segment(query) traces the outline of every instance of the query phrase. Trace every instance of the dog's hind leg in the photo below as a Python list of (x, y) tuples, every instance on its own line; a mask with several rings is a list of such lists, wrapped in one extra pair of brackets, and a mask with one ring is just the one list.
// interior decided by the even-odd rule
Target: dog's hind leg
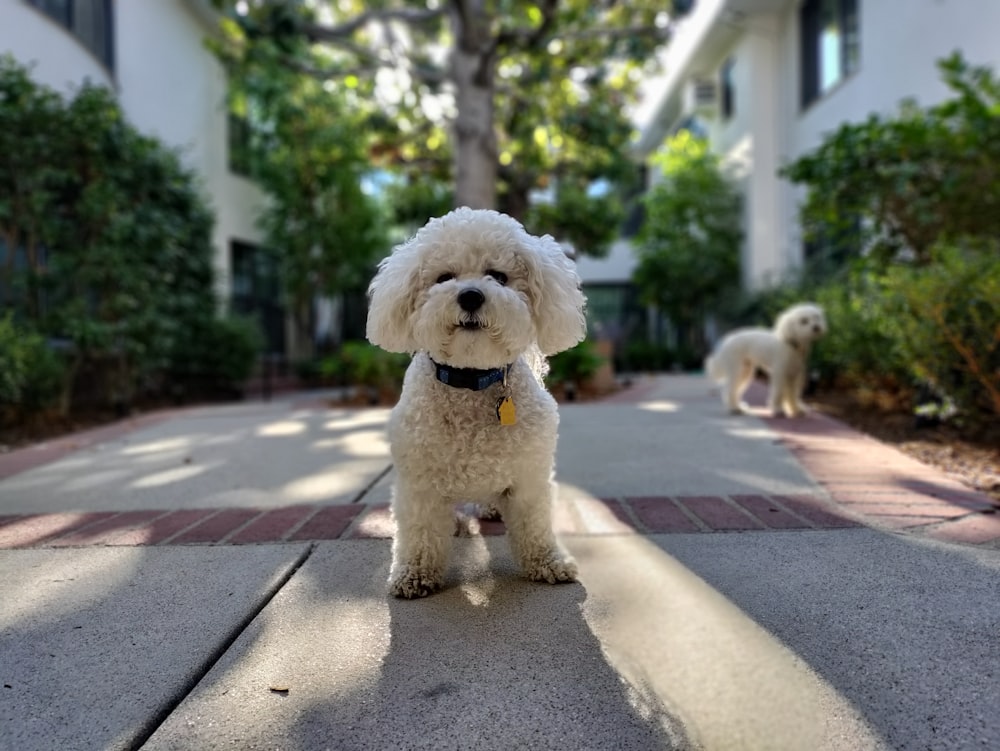
[(389, 578), (389, 590), (392, 595), (409, 599), (429, 595), (441, 587), (455, 529), (454, 507), (444, 502), (416, 496), (413, 489), (402, 489), (398, 487), (394, 491), (392, 511), (396, 528), (393, 540), (392, 563)]
[(502, 513), (511, 550), (525, 575), (529, 580), (553, 583), (576, 581), (577, 568), (574, 560), (558, 543), (552, 530), (551, 511), (554, 485), (548, 478), (552, 472), (546, 471), (542, 480), (522, 476), (518, 485), (508, 490), (501, 504)]

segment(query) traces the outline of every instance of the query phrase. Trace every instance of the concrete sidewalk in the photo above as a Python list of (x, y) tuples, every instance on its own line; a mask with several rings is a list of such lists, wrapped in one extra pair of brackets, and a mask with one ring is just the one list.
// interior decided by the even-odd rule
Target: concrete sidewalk
[(560, 489), (555, 526), (581, 565), (581, 583), (553, 587), (520, 580), (496, 524), (483, 524), (483, 535), (457, 539), (449, 588), (429, 599), (403, 603), (385, 597), (391, 524), (386, 508), (392, 476), (383, 432), (386, 410), (330, 409), (314, 398), (186, 411), (34, 449), (46, 455), (0, 456), (0, 712), (1, 748), (562, 749), (739, 749), (1000, 748), (1000, 652), (1000, 524), (991, 500), (819, 415), (796, 421), (728, 416), (700, 377), (646, 379), (608, 402), (563, 406), (557, 473)]

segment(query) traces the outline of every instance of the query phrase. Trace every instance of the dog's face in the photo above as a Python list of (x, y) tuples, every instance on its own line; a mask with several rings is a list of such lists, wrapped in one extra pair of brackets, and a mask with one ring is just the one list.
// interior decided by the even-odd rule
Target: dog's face
[(383, 261), (369, 289), (370, 304), (367, 334), (371, 342), (390, 351), (425, 351), (438, 362), (461, 367), (490, 368), (509, 363), (535, 343), (548, 355), (574, 345), (585, 336), (584, 300), (573, 264), (554, 240), (530, 236), (515, 220), (493, 211), (462, 208), (432, 221)]
[(775, 327), (782, 338), (794, 344), (810, 344), (821, 338), (827, 331), (827, 325), (824, 312), (820, 307), (814, 304), (800, 304), (786, 310), (779, 318)]

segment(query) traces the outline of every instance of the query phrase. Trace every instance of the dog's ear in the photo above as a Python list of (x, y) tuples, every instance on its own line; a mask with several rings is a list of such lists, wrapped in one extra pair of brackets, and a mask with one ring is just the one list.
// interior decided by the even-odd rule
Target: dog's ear
[(551, 236), (530, 237), (531, 245), (523, 255), (528, 271), (529, 295), (531, 302), (538, 346), (544, 355), (550, 355), (573, 347), (586, 336), (585, 299), (574, 263)]
[(412, 240), (394, 249), (393, 253), (381, 261), (377, 272), (368, 289), (369, 307), (366, 328), (366, 336), (370, 342), (388, 351), (409, 353), (415, 351), (412, 323), (419, 280), (419, 267), (415, 245)]

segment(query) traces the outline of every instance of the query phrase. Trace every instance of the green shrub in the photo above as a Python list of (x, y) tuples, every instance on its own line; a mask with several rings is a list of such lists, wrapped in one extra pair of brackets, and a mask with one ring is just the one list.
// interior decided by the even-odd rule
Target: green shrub
[(67, 383), (63, 407), (68, 409), (70, 393), (85, 391), (100, 399), (129, 403), (137, 384), (157, 379), (171, 363), (171, 352), (186, 345), (192, 334), (205, 335), (201, 323), (215, 316), (212, 228), (214, 218), (203, 197), (196, 176), (184, 166), (179, 154), (136, 130), (126, 121), (113, 91), (86, 83), (69, 98), (33, 81), (29, 70), (7, 55), (0, 55), (0, 155), (0, 235), (25, 261), (2, 270), (7, 305), (44, 337), (69, 341), (68, 382), (77, 377), (94, 380), (81, 390), (81, 383)]
[(585, 339), (572, 348), (556, 354), (549, 358), (549, 372), (546, 378), (547, 383), (551, 386), (559, 385), (569, 382), (579, 384), (594, 376), (606, 360), (597, 352), (596, 345), (590, 339)]
[(810, 367), (819, 374), (821, 383), (848, 386), (864, 384), (872, 388), (882, 388), (896, 391), (909, 389), (913, 382), (906, 360), (900, 346), (900, 332), (896, 306), (885, 291), (882, 278), (870, 272), (859, 270), (848, 275), (841, 281), (828, 284), (815, 290), (812, 296), (824, 309), (828, 323), (828, 333), (815, 346), (810, 359)]
[(189, 395), (210, 396), (239, 392), (243, 384), (253, 372), (263, 346), (263, 336), (256, 322), (249, 317), (233, 316), (205, 319), (192, 328), (171, 354), (170, 370), (173, 390)]
[(348, 341), (343, 343), (339, 351), (323, 360), (320, 371), (324, 377), (335, 379), (346, 385), (370, 387), (376, 389), (388, 389), (399, 390), (410, 359), (408, 355), (388, 352), (365, 341)]
[(7, 403), (13, 403), (19, 401), (25, 381), (26, 369), (23, 342), (23, 335), (16, 328), (10, 314), (0, 319), (0, 404)]
[(976, 422), (1000, 416), (1000, 242), (988, 241), (939, 244), (932, 249), (933, 265), (924, 267), (893, 267), (885, 277), (886, 295), (896, 307), (899, 336), (898, 344), (914, 377), (928, 381), (941, 395), (952, 399), (966, 418)]
[(623, 369), (636, 372), (641, 371), (665, 371), (670, 369), (676, 358), (675, 354), (669, 346), (650, 342), (645, 340), (632, 340), (625, 344), (621, 357)]
[(63, 359), (47, 345), (43, 337), (14, 323), (13, 317), (9, 314), (0, 320), (0, 405), (8, 406), (23, 414), (28, 414), (42, 410), (55, 403), (62, 392), (66, 370), (66, 365)]

